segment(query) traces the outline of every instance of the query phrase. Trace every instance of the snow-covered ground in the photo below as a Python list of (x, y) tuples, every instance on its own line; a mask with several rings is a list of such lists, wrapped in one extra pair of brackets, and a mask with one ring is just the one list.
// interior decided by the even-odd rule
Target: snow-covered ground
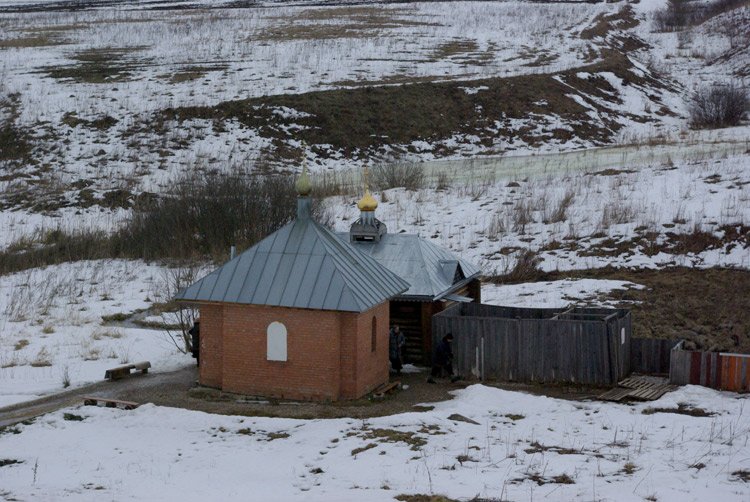
[(130, 313), (166, 299), (164, 295), (167, 273), (164, 268), (137, 261), (101, 260), (72, 263), (31, 270), (0, 277), (0, 407), (61, 391), (68, 386), (73, 387), (102, 380), (106, 369), (123, 364), (149, 360), (155, 372), (169, 371), (194, 362), (191, 357), (180, 352), (165, 331), (156, 329), (141, 329), (136, 326), (107, 326), (102, 317)]
[[(516, 1), (499, 4), (492, 2), (411, 3), (390, 5), (315, 7), (278, 6), (248, 9), (146, 11), (112, 8), (80, 12), (0, 14), (0, 27), (5, 28), (3, 39), (20, 41), (0, 53), (0, 68), (7, 92), (22, 94), (21, 122), (34, 124), (39, 120), (60, 120), (66, 112), (75, 111), (79, 117), (118, 116), (158, 110), (168, 106), (215, 104), (224, 100), (324, 89), (360, 82), (387, 82), (389, 78), (442, 78), (494, 76), (549, 72), (583, 65), (592, 42), (576, 36), (600, 12), (613, 12), (619, 7), (606, 4), (532, 4)], [(126, 62), (134, 62), (125, 81), (96, 85), (39, 75), (53, 65), (76, 65), (75, 56), (88, 49), (124, 49)], [(199, 73), (196, 78), (172, 79), (175, 75), (191, 68)], [(22, 39), (45, 37), (45, 43), (23, 43)], [(543, 53), (545, 62), (532, 65)]]
[(627, 281), (600, 279), (565, 279), (563, 280), (547, 281), (502, 285), (498, 285), (489, 283), (482, 286), (482, 303), (503, 306), (534, 308), (556, 308), (574, 304), (588, 303), (599, 306), (609, 306), (608, 302), (599, 300), (597, 296), (608, 294), (615, 290), (642, 289), (644, 286)]
[[(628, 164), (616, 169), (586, 172), (580, 169), (560, 170), (550, 161), (547, 174), (536, 171), (529, 176), (524, 173), (505, 177), (491, 173), (438, 190), (432, 187), (415, 191), (392, 189), (374, 195), (381, 201), (375, 214), (393, 232), (417, 233), (482, 265), (485, 274), (504, 273), (513, 267), (520, 251), (531, 250), (539, 253), (542, 269), (549, 271), (615, 266), (637, 268), (654, 268), (672, 264), (701, 267), (728, 266), (750, 267), (750, 245), (746, 242), (716, 242), (715, 246), (696, 252), (673, 246), (675, 235), (704, 231), (720, 239), (733, 228), (740, 228), (740, 234), (745, 236), (750, 218), (750, 153), (718, 159), (697, 159), (633, 169)], [(336, 231), (346, 231), (359, 214), (356, 204), (358, 196), (330, 198), (328, 205)]]
[[(476, 496), (494, 500), (582, 500), (686, 502), (711, 500), (744, 501), (750, 497), (750, 485), (741, 479), (750, 472), (750, 422), (747, 418), (748, 397), (688, 385), (651, 403), (628, 405), (599, 402), (574, 402), (475, 385), (457, 392), (454, 400), (433, 404), (435, 409), (363, 420), (345, 419), (306, 420), (228, 416), (146, 405), (132, 411), (90, 407), (70, 408), (38, 418), (33, 424), (15, 426), (13, 433), (0, 434), (0, 458), (13, 463), (0, 468), (0, 494), (7, 498), (43, 500), (245, 500), (374, 501), (393, 500), (397, 495), (438, 494), (465, 501)], [(713, 416), (702, 417), (660, 412), (648, 414), (648, 408), (679, 409), (700, 408)]]

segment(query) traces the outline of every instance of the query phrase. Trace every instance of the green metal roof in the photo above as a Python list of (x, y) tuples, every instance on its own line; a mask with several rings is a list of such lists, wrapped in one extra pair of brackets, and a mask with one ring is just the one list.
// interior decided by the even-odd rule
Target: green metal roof
[(331, 231), (304, 214), (179, 293), (175, 300), (195, 302), (220, 302), (354, 312), (363, 312), (406, 291), (410, 285), (365, 253), (338, 237)]

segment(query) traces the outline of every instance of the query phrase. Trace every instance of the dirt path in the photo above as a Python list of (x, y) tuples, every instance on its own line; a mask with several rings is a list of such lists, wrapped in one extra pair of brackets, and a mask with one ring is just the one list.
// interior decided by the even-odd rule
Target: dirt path
[[(62, 393), (0, 409), (0, 427), (11, 425), (63, 408), (82, 404), (82, 397), (89, 395), (181, 408), (219, 414), (309, 419), (322, 418), (365, 418), (417, 411), (426, 411), (433, 407), (429, 404), (452, 399), (452, 392), (477, 382), (467, 382), (427, 384), (426, 371), (396, 376), (392, 374), (391, 380), (399, 380), (404, 388), (379, 400), (365, 398), (357, 400), (331, 403), (319, 403), (257, 399), (196, 386), (197, 367), (191, 365), (178, 371), (134, 376), (130, 378), (112, 382), (101, 382)], [(548, 386), (521, 384), (493, 384), (500, 388), (575, 400), (591, 398), (599, 394), (603, 389), (571, 386)]]
[(174, 372), (162, 373), (152, 373), (145, 375), (135, 374), (130, 378), (112, 382), (104, 381), (84, 386), (64, 392), (30, 401), (20, 403), (6, 407), (0, 408), (0, 428), (24, 421), (63, 408), (80, 404), (83, 396), (94, 396), (120, 399), (124, 395), (136, 396), (140, 393), (147, 394), (155, 389), (182, 387), (187, 391), (194, 383), (197, 376), (196, 368), (192, 365)]

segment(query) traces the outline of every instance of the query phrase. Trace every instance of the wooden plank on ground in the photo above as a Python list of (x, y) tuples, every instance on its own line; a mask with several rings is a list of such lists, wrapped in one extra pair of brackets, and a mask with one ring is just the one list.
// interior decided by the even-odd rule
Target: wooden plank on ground
[(397, 389), (401, 386), (401, 381), (393, 381), (395, 382), (390, 382), (379, 387), (373, 392), (373, 396), (377, 398), (381, 398), (385, 396), (385, 394), (392, 392)]
[(677, 386), (668, 383), (667, 379), (650, 376), (643, 376), (639, 375), (629, 377), (619, 382), (617, 387), (606, 392), (600, 395), (599, 399), (611, 401), (620, 401), (626, 399), (649, 400), (655, 400), (661, 397), (667, 392), (674, 390)]
[(97, 406), (101, 405), (105, 407), (115, 408), (119, 408), (127, 410), (131, 410), (140, 406), (140, 404), (135, 402), (113, 399), (95, 396), (84, 396), (83, 401), (84, 405), (91, 406)]

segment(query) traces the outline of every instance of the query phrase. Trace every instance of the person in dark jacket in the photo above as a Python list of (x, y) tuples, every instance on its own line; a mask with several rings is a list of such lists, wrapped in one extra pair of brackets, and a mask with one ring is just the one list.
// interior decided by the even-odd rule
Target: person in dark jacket
[(391, 364), (392, 370), (399, 374), (400, 374), (403, 366), (403, 357), (402, 352), (405, 345), (405, 336), (400, 331), (399, 326), (395, 325), (389, 330), (389, 357)]
[(199, 356), (200, 342), (200, 321), (196, 320), (191, 328), (188, 332), (191, 336), (191, 342), (192, 354), (193, 358), (195, 358), (198, 365), (200, 364)]
[(447, 333), (438, 344), (435, 349), (431, 374), (427, 381), (429, 383), (435, 383), (434, 379), (442, 376), (443, 372), (445, 372), (447, 376), (451, 377), (451, 381), (455, 381), (458, 377), (453, 377), (453, 370), (452, 365), (453, 355), (451, 346), (453, 339), (452, 333)]

